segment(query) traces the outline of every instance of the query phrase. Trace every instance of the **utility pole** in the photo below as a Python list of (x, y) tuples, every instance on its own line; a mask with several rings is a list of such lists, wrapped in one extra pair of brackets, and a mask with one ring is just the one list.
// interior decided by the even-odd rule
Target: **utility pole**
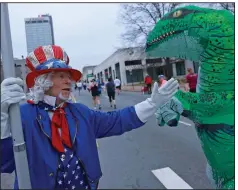
[[(19, 189), (31, 189), (31, 184), (29, 172), (28, 159), (27, 161), (26, 146), (24, 140), (20, 111), (19, 105), (18, 103), (10, 106), (9, 109), (10, 124), (11, 128), (11, 133), (13, 141), (13, 148), (15, 163), (16, 171), (18, 182)], [(1, 48), (3, 67), (4, 74), (4, 78), (15, 77), (15, 69), (14, 64), (12, 44), (10, 26), (8, 8), (8, 3), (0, 3), (1, 9)]]

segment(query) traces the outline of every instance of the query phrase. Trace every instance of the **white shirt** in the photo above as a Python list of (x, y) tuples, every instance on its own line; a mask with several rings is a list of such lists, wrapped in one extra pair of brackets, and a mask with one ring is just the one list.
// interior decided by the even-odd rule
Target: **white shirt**
[(80, 82), (78, 82), (77, 85), (77, 87), (82, 87), (82, 83)]
[(114, 82), (114, 83), (116, 87), (119, 86), (120, 86), (121, 82), (119, 79), (115, 79)]

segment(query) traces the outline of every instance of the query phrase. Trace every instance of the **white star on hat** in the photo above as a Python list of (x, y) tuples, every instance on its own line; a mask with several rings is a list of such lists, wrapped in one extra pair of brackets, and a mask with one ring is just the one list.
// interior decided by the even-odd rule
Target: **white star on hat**
[(50, 62), (45, 65), (45, 66), (49, 68), (48, 69), (52, 67), (53, 63), (54, 62)]

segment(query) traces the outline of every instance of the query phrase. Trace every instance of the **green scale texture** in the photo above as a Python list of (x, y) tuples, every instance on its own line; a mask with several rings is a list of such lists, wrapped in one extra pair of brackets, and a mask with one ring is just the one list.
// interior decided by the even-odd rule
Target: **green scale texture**
[(202, 147), (212, 171), (212, 176), (217, 188), (226, 189), (234, 189), (234, 183), (234, 114), (235, 89), (234, 82), (235, 73), (234, 66), (234, 15), (226, 10), (217, 10), (192, 6), (185, 6), (187, 7), (178, 8), (167, 14), (159, 21), (149, 35), (147, 41), (147, 45), (146, 52), (148, 57), (172, 57), (184, 59), (188, 59), (194, 61), (199, 62), (199, 67), (197, 89), (197, 93), (183, 92), (179, 90), (175, 96), (182, 104), (188, 118), (194, 121), (198, 135), (200, 139)]

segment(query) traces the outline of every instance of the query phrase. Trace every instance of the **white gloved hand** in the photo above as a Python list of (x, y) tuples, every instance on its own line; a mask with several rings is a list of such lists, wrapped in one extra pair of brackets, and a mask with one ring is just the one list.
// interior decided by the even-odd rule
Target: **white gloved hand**
[(19, 78), (6, 78), (1, 84), (1, 139), (3, 139), (8, 137), (11, 135), (10, 132), (9, 117), (8, 110), (10, 105), (16, 103), (18, 103), (26, 98), (25, 94), (23, 90), (23, 81)]
[(158, 84), (156, 81), (154, 84), (151, 97), (144, 101), (140, 103), (135, 105), (135, 110), (139, 119), (143, 122), (145, 123), (148, 119), (150, 117), (156, 112), (156, 110), (170, 100), (178, 90), (179, 85), (177, 80), (176, 80), (172, 78), (170, 80), (165, 83), (162, 87), (158, 88)]

